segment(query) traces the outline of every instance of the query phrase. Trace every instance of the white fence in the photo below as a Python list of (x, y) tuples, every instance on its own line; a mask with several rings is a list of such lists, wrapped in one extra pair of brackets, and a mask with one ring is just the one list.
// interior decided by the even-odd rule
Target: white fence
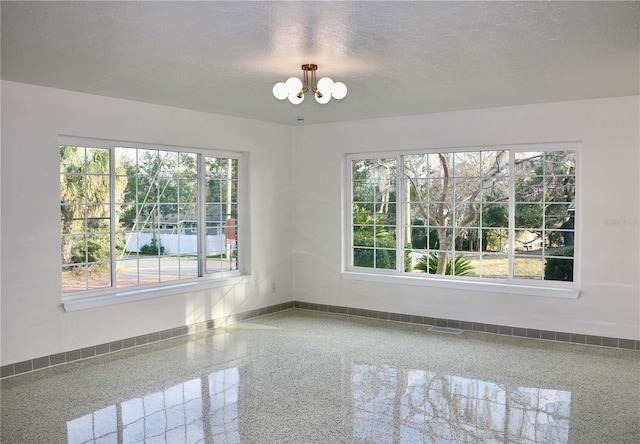
[[(193, 234), (185, 234), (165, 233), (161, 232), (156, 235), (158, 248), (164, 247), (164, 254), (174, 255), (175, 254), (186, 255), (197, 254), (197, 236)], [(154, 237), (152, 232), (131, 232), (126, 235), (125, 251), (130, 252), (140, 252), (140, 249), (146, 245), (151, 245)], [(206, 235), (206, 256), (214, 256), (226, 253), (227, 243), (227, 238), (222, 234), (220, 235)], [(235, 242), (229, 247), (235, 250)]]

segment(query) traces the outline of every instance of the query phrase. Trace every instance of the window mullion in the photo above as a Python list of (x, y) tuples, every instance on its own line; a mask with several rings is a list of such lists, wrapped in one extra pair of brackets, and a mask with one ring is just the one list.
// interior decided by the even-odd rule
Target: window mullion
[(117, 227), (116, 208), (115, 204), (116, 198), (116, 170), (115, 147), (110, 147), (109, 152), (109, 202), (110, 231), (109, 235), (110, 239), (110, 271), (111, 287), (117, 288), (117, 268), (116, 233)]
[(206, 249), (206, 237), (207, 233), (206, 214), (206, 163), (203, 154), (197, 154), (197, 200), (196, 204), (197, 212), (197, 249), (198, 277), (203, 277), (206, 273), (206, 258), (207, 254)]
[(395, 181), (396, 185), (395, 189), (396, 215), (396, 270), (401, 273), (403, 273), (405, 267), (404, 260), (405, 230), (407, 217), (405, 209), (409, 207), (406, 197), (406, 191), (408, 188), (404, 179), (404, 171), (403, 156), (399, 154), (396, 158), (396, 174)]
[(509, 150), (509, 179), (508, 224), (508, 243), (509, 247), (507, 252), (508, 256), (508, 279), (511, 280), (514, 278), (514, 262), (515, 240), (515, 154), (514, 150)]

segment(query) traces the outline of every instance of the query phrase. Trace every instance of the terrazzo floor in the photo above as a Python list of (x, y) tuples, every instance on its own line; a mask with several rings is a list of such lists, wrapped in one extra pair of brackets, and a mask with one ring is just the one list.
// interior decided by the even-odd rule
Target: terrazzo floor
[(640, 352), (602, 348), (472, 332), (455, 335), (430, 331), (424, 326), (297, 310), (291, 310), (216, 329), (1, 380), (1, 443), (22, 443), (253, 443), (555, 443), (610, 444), (640, 442)]

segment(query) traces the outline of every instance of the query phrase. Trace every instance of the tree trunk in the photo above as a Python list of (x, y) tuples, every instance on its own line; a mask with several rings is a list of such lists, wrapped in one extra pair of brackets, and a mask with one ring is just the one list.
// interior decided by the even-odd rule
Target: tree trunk
[[(70, 264), (72, 259), (72, 241), (70, 236), (63, 235), (61, 238), (61, 252), (62, 264)], [(62, 233), (64, 234), (72, 232), (72, 222), (68, 221), (63, 221), (62, 229)]]

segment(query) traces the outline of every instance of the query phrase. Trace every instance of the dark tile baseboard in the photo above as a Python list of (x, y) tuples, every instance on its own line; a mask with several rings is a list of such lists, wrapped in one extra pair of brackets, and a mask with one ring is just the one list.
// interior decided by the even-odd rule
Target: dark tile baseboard
[(0, 379), (18, 375), (97, 356), (203, 331), (287, 310), (296, 309), (340, 314), (415, 324), (453, 328), (511, 336), (533, 338), (561, 342), (633, 350), (640, 350), (640, 340), (634, 340), (559, 332), (480, 323), (395, 313), (296, 301), (278, 304), (221, 318), (193, 324), (98, 345), (2, 366), (0, 370)]
[(75, 361), (131, 348), (186, 335), (232, 324), (242, 321), (294, 308), (294, 302), (290, 301), (217, 319), (196, 323), (162, 331), (124, 339), (112, 342), (52, 355), (3, 366), (0, 369), (0, 378), (10, 377)]
[(456, 328), (471, 331), (483, 332), (503, 335), (547, 340), (567, 343), (588, 345), (631, 350), (640, 350), (640, 340), (634, 340), (551, 331), (481, 323), (413, 315), (386, 312), (339, 306), (294, 301), (294, 307), (298, 309), (342, 314), (361, 317), (409, 323), (423, 325)]

